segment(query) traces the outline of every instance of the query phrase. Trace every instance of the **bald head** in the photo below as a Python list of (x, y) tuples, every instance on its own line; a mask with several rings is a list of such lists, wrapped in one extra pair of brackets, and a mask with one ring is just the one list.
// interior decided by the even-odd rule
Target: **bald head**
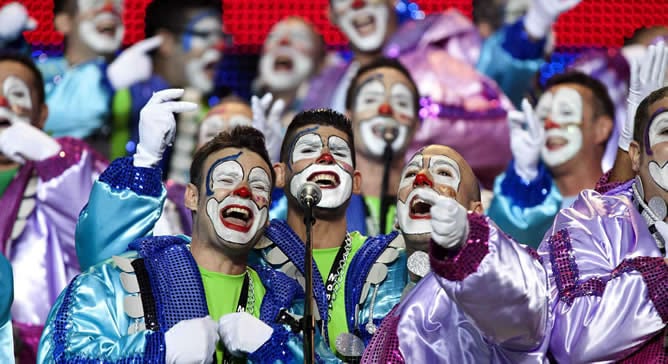
[(431, 158), (435, 156), (444, 156), (449, 158), (456, 162), (459, 168), (460, 174), (460, 182), (457, 191), (456, 198), (464, 207), (469, 208), (471, 203), (478, 202), (481, 200), (479, 184), (471, 167), (459, 153), (450, 147), (443, 145), (430, 145), (420, 150), (416, 154), (422, 154), (423, 158)]

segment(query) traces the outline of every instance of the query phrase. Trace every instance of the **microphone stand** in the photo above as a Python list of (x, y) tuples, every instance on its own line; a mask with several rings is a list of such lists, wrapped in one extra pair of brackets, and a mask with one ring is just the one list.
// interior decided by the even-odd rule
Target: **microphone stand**
[(386, 142), (384, 151), (383, 156), (384, 164), (383, 177), (381, 186), (380, 203), (380, 227), (379, 234), (385, 234), (386, 232), (387, 219), (386, 219), (389, 207), (388, 204), (388, 195), (387, 191), (389, 182), (389, 174), (393, 157), (392, 141), (386, 134), (385, 138)]
[(311, 364), (315, 363), (314, 339), (315, 327), (315, 323), (313, 313), (313, 273), (312, 266), (313, 258), (312, 237), (311, 228), (315, 221), (313, 214), (313, 200), (307, 200), (304, 218), (304, 222), (306, 230), (305, 255), (304, 261), (305, 265), (305, 305), (303, 321), (303, 328), (304, 338), (303, 342), (304, 360), (305, 364)]

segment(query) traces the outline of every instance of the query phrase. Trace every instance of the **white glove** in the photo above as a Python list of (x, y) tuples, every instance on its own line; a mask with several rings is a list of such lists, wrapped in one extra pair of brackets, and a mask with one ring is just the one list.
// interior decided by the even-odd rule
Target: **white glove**
[(206, 315), (205, 317), (181, 321), (175, 325), (165, 333), (165, 343), (166, 347), (165, 360), (168, 364), (176, 363), (181, 364), (197, 364), (212, 363), (216, 345), (219, 339), (216, 322)]
[(113, 88), (117, 90), (126, 88), (135, 83), (148, 79), (152, 73), (152, 63), (151, 58), (148, 53), (162, 44), (162, 36), (154, 36), (140, 41), (125, 50), (113, 61), (109, 65), (107, 69), (107, 76)]
[(29, 16), (27, 10), (23, 5), (17, 2), (12, 2), (0, 8), (0, 42), (10, 42), (17, 39), (24, 30), (34, 30), (37, 26), (37, 21)]
[(526, 30), (532, 38), (543, 39), (550, 31), (553, 24), (559, 15), (570, 10), (579, 4), (583, 0), (532, 0), (524, 20), (524, 25)]
[(253, 115), (253, 127), (263, 132), (265, 139), (265, 144), (269, 154), (270, 160), (274, 163), (280, 161), (280, 154), (283, 138), (281, 116), (285, 108), (285, 102), (281, 99), (276, 100), (272, 106), (273, 96), (271, 93), (266, 93), (261, 99), (256, 96), (252, 96), (251, 100), (251, 104)]
[(133, 162), (134, 166), (139, 167), (156, 167), (160, 161), (167, 146), (172, 143), (175, 135), (176, 123), (173, 113), (183, 112), (196, 110), (199, 106), (195, 103), (182, 101), (169, 101), (183, 96), (184, 89), (166, 89), (154, 93), (150, 99), (140, 112), (139, 131), (139, 140)]
[(246, 312), (236, 312), (221, 316), (219, 320), (218, 331), (220, 338), (224, 345), (231, 354), (236, 356), (240, 356), (247, 353), (252, 353), (259, 349), (263, 344), (269, 340), (273, 332), (273, 328), (257, 318)]
[(656, 45), (650, 45), (643, 62), (639, 63), (633, 58), (630, 62), (630, 76), (629, 91), (627, 99), (627, 118), (622, 131), (620, 135), (618, 144), (620, 149), (627, 151), (633, 138), (634, 122), (636, 110), (641, 101), (652, 92), (662, 87), (664, 82), (668, 60), (668, 49), (663, 42)]
[[(528, 182), (536, 178), (538, 172), (537, 168), (540, 158), (542, 148), (545, 142), (545, 131), (543, 126), (537, 118), (531, 105), (527, 99), (522, 99), (522, 112), (516, 111), (510, 111), (508, 115), (508, 120), (510, 124), (510, 133), (511, 149), (515, 164), (514, 165), (515, 172), (524, 180)], [(521, 127), (526, 124), (527, 131)]]
[(27, 160), (34, 161), (42, 161), (57, 154), (61, 149), (61, 145), (53, 138), (41, 130), (26, 122), (14, 122), (12, 125), (0, 132), (0, 152), (12, 160), (23, 165)]
[(441, 247), (448, 249), (455, 249), (460, 247), (467, 238), (469, 227), (466, 209), (454, 199), (439, 195), (439, 198), (434, 202), (429, 202), (433, 204), (430, 210), (432, 218), (431, 222), (432, 228), (432, 240)]

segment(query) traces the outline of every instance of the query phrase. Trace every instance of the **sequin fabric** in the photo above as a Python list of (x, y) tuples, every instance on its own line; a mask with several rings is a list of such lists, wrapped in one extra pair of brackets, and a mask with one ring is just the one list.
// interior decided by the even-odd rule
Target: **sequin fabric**
[(67, 137), (56, 140), (61, 144), (61, 150), (55, 155), (44, 160), (35, 162), (35, 168), (40, 177), (44, 182), (61, 175), (68, 169), (80, 161), (84, 152), (90, 152), (90, 148), (83, 142), (77, 139)]
[(67, 353), (65, 347), (69, 330), (69, 325), (68, 325), (73, 294), (79, 284), (77, 276), (65, 290), (63, 301), (56, 314), (53, 335), (54, 348), (52, 361), (56, 363), (81, 364), (104, 364), (108, 363), (121, 364), (138, 364), (153, 361), (145, 361), (143, 356), (137, 355), (113, 361), (104, 361), (97, 358), (89, 358), (77, 356), (76, 353)]
[(525, 249), (530, 256), (542, 264), (543, 263), (543, 259), (538, 252), (534, 249), (528, 246), (526, 246)]
[[(289, 259), (298, 269), (304, 275), (304, 269), (305, 245), (301, 240), (285, 221), (279, 220), (272, 220), (269, 226), (265, 231), (265, 236), (271, 240)], [(313, 292), (318, 308), (320, 316), (323, 321), (323, 332), (327, 338), (327, 327), (328, 307), (323, 280), (313, 260)]]
[(361, 363), (376, 363), (399, 364), (403, 364), (405, 361), (399, 348), (399, 339), (397, 335), (397, 328), (400, 320), (400, 316), (394, 314), (398, 306), (395, 306), (384, 320), (364, 352)]
[(484, 215), (468, 212), (469, 230), (469, 234), (466, 241), (459, 251), (455, 254), (441, 247), (432, 240), (430, 243), (430, 261), (433, 271), (439, 275), (451, 281), (461, 281), (471, 274), (476, 272), (480, 263), (488, 253), (489, 226)]
[[(345, 299), (346, 315), (348, 322), (348, 328), (349, 332), (354, 332), (356, 328), (354, 327), (355, 317), (355, 307), (360, 300), (361, 292), (370, 270), (375, 262), (388, 246), (397, 236), (398, 232), (395, 231), (386, 235), (381, 235), (367, 239), (362, 246), (353, 257), (349, 266), (345, 286)], [(362, 338), (366, 343), (371, 338), (365, 329), (362, 333)]]
[(126, 157), (117, 159), (111, 163), (109, 167), (99, 176), (99, 181), (107, 184), (116, 190), (124, 190), (128, 189), (140, 195), (144, 195), (154, 197), (159, 197), (162, 191), (161, 170), (157, 168), (143, 168), (134, 166), (132, 157)]
[(668, 363), (668, 353), (663, 344), (665, 334), (665, 330), (663, 330), (646, 343), (639, 349), (628, 357), (618, 363), (623, 364), (651, 364)]
[(625, 184), (627, 182), (610, 182), (611, 170), (602, 175), (596, 183), (595, 190), (601, 194), (606, 194), (610, 191), (619, 187)]
[(130, 244), (130, 248), (137, 250), (144, 259), (145, 266), (149, 276), (154, 295), (160, 331), (164, 333), (181, 320), (207, 316), (209, 314), (200, 273), (195, 261), (189, 251), (184, 239), (173, 236), (161, 236), (139, 239)]
[(511, 162), (506, 170), (501, 183), (501, 191), (503, 195), (508, 197), (512, 201), (513, 205), (521, 208), (525, 208), (537, 206), (543, 203), (549, 194), (552, 187), (552, 177), (544, 164), (539, 163), (537, 169), (538, 174), (532, 181), (526, 182), (515, 172), (514, 161)]

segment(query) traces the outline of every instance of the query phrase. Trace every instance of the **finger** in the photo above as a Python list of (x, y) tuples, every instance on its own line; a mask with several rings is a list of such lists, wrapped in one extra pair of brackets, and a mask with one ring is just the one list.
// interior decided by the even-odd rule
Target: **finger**
[(184, 94), (184, 89), (180, 89), (174, 88), (176, 89), (167, 89), (155, 92), (154, 92), (152, 96), (146, 105), (159, 104), (165, 101), (169, 101), (173, 99), (179, 98)]
[(540, 138), (541, 134), (541, 130), (543, 127), (538, 121), (535, 115), (533, 107), (527, 99), (522, 99), (522, 108), (527, 124), (527, 129), (529, 136), (536, 139)]
[(273, 122), (278, 122), (283, 111), (285, 107), (285, 101), (281, 99), (277, 99), (272, 106), (269, 113), (268, 120), (270, 120)]
[(641, 83), (646, 83), (651, 76), (651, 72), (656, 53), (655, 46), (651, 45), (648, 50), (648, 56), (641, 66), (640, 69), (640, 75), (639, 80), (640, 78)]
[(509, 123), (509, 127), (512, 129), (523, 129), (524, 121), (525, 123), (524, 117), (524, 113), (520, 111), (516, 110), (510, 110), (507, 117)]
[(182, 101), (172, 101), (163, 103), (165, 109), (173, 113), (178, 113), (192, 111), (196, 111), (198, 108), (198, 104), (192, 102)]
[(269, 106), (271, 103), (273, 99), (273, 95), (270, 93), (266, 93), (262, 98), (260, 101), (261, 105), (264, 110), (268, 110)]
[(639, 70), (640, 66), (637, 60), (638, 59), (632, 58), (630, 61), (630, 81), (631, 87), (637, 86), (639, 74)]
[(663, 61), (663, 51), (661, 46), (654, 46), (654, 52), (652, 60), (652, 69), (648, 76), (652, 77), (648, 80), (653, 83), (657, 81), (659, 73), (661, 68), (661, 64)]
[(576, 7), (581, 1), (582, 0), (569, 0), (567, 1), (562, 1), (559, 3), (561, 8), (562, 12), (570, 10)]
[(162, 44), (163, 40), (162, 35), (157, 35), (152, 37), (151, 37), (138, 42), (130, 48), (139, 52), (145, 53), (150, 51), (156, 48)]
[(666, 48), (665, 44), (661, 43), (661, 49), (662, 59), (659, 65), (659, 70), (657, 82), (661, 85), (665, 82), (666, 69), (668, 66), (668, 48)]

